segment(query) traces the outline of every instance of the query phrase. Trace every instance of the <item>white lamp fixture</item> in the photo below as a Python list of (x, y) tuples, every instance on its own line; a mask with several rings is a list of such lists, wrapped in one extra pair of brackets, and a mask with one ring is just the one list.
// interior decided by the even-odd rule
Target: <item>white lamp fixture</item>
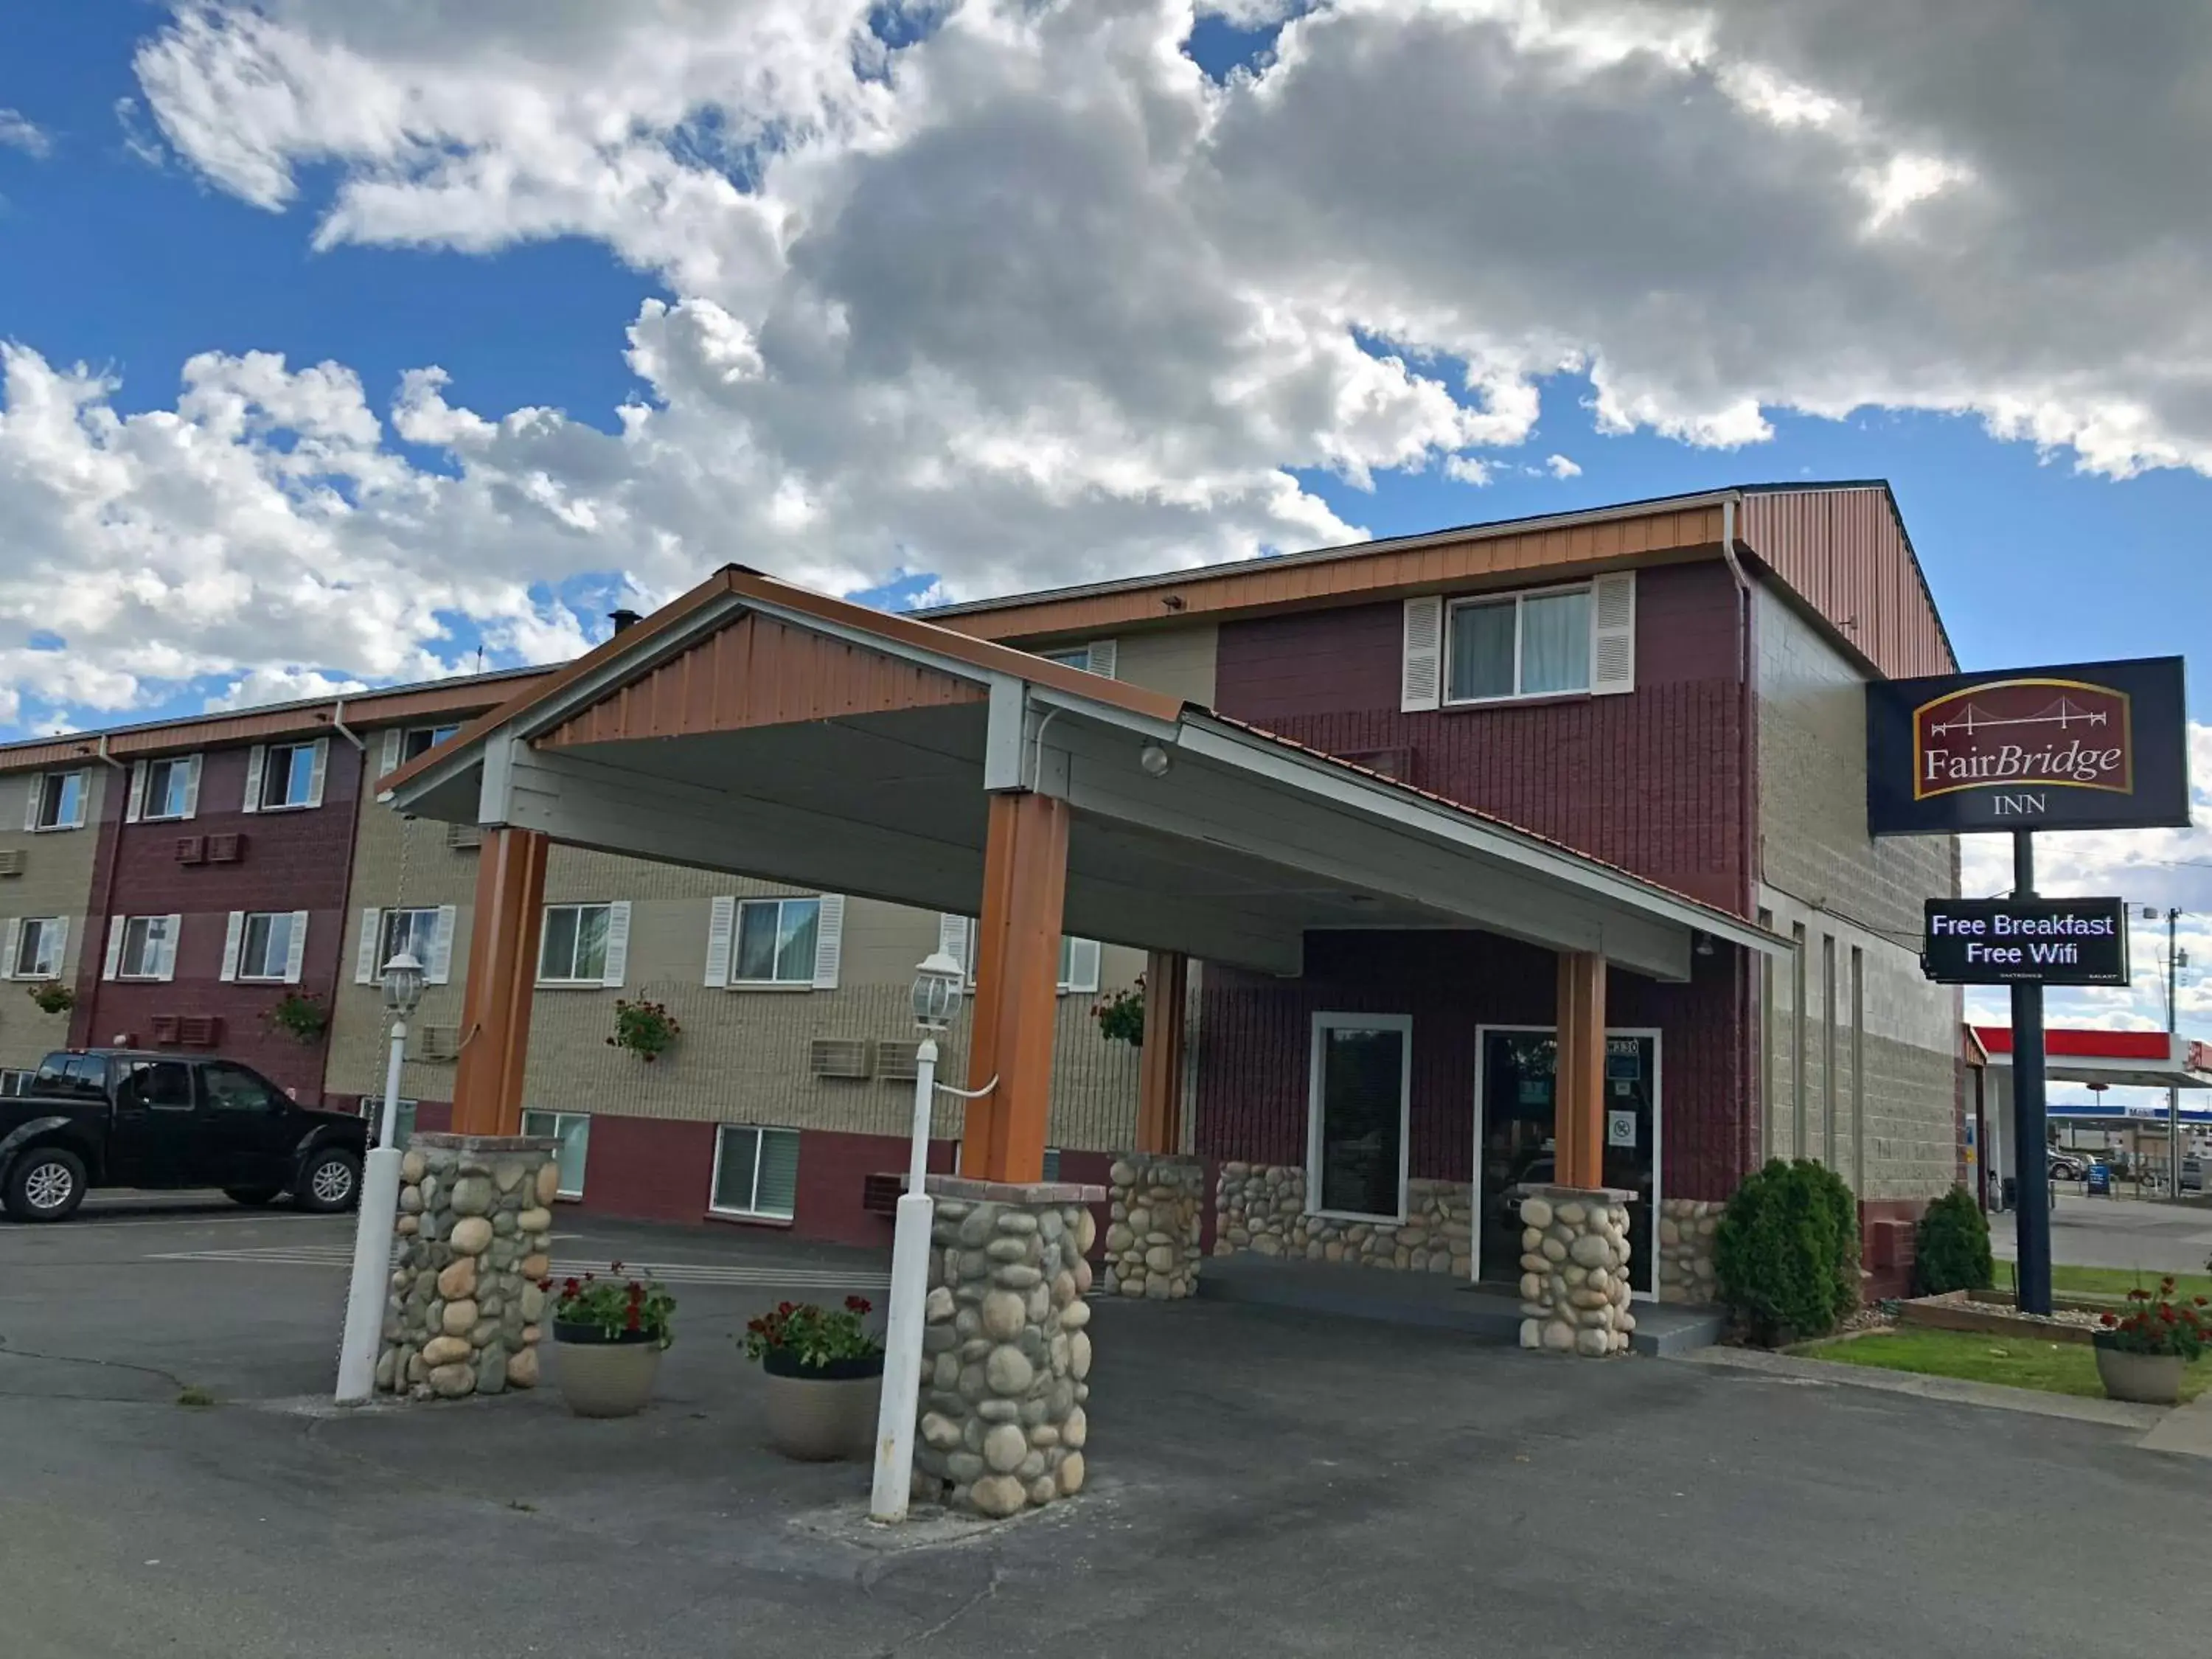
[(410, 952), (403, 949), (384, 965), (380, 980), (384, 1006), (387, 1012), (404, 1020), (419, 1004), (425, 983), (424, 968)]
[(949, 954), (939, 950), (920, 963), (912, 988), (912, 1006), (916, 1025), (923, 1032), (932, 1034), (947, 1030), (958, 1004), (963, 976), (962, 967)]
[(1139, 757), (1140, 767), (1149, 775), (1155, 778), (1164, 776), (1170, 768), (1170, 757), (1166, 749), (1157, 744), (1147, 744), (1140, 749)]

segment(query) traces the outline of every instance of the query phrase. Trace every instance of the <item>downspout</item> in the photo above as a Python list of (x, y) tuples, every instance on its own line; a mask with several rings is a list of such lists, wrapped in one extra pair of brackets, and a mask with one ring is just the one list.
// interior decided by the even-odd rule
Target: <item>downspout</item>
[[(81, 1027), (72, 1019), (72, 1046), (91, 1046), (97, 1012), (96, 1003), (104, 970), (106, 939), (112, 925), (112, 900), (127, 811), (127, 796), (117, 807), (102, 878), (97, 931), (92, 926), (93, 917), (87, 917), (86, 936), (80, 942), (80, 985), (88, 985), (88, 992), (80, 1001), (84, 1012)], [(127, 792), (130, 768), (109, 753), (109, 734), (100, 733), (95, 752), (98, 759), (123, 775), (122, 786)]]
[(366, 754), (366, 742), (343, 723), (343, 699), (340, 698), (335, 701), (331, 723), (334, 730), (353, 744), (358, 751)]
[[(1757, 920), (1759, 871), (1755, 737), (1756, 703), (1753, 635), (1754, 609), (1752, 586), (1736, 553), (1736, 526), (1741, 492), (1730, 492), (1722, 501), (1722, 554), (1736, 590), (1739, 607), (1739, 679), (1741, 700), (1739, 724), (1739, 782), (1741, 856), (1744, 868), (1743, 913), (1747, 920)], [(1764, 1006), (1759, 979), (1764, 969), (1745, 978), (1739, 1004), (1746, 1030), (1758, 1034), (1742, 1050), (1747, 1057), (1756, 1054), (1757, 1066), (1747, 1068), (1761, 1084), (1756, 1090), (1757, 1113), (1747, 1112), (1742, 1142), (1744, 1175), (1759, 1166), (1764, 1150), (1764, 1126), (1772, 1109), (1763, 1085), (1771, 1065), (1761, 1016)], [(1747, 1101), (1753, 1096), (1753, 1090), (1747, 1088)]]

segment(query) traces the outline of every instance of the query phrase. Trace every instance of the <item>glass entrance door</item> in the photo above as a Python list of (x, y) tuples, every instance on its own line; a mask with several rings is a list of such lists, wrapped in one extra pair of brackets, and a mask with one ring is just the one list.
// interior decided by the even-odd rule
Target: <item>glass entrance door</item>
[[(1480, 1273), (1484, 1279), (1510, 1283), (1518, 1279), (1521, 1227), (1514, 1188), (1553, 1183), (1557, 1041), (1552, 1028), (1485, 1028), (1480, 1045), (1479, 1150)], [(1657, 1039), (1654, 1034), (1613, 1032), (1607, 1036), (1605, 1084), (1603, 1177), (1606, 1185), (1637, 1194), (1628, 1206), (1632, 1264), (1637, 1287), (1649, 1292), (1656, 1283), (1653, 1218), (1656, 1194), (1656, 1151), (1658, 1130)]]

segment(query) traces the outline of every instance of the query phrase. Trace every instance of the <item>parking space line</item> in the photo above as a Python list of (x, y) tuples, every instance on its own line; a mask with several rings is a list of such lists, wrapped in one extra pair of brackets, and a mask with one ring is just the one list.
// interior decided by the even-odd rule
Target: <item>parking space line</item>
[[(664, 1265), (639, 1264), (635, 1270), (671, 1284), (858, 1290), (886, 1288), (890, 1275), (877, 1269), (847, 1270), (817, 1266), (783, 1267), (770, 1266), (678, 1262)], [(155, 1253), (144, 1258), (149, 1261), (212, 1262), (241, 1265), (294, 1266), (342, 1269), (351, 1266), (351, 1247), (302, 1245), (231, 1249), (185, 1250)], [(550, 1276), (558, 1279), (605, 1272), (605, 1265), (555, 1261)]]

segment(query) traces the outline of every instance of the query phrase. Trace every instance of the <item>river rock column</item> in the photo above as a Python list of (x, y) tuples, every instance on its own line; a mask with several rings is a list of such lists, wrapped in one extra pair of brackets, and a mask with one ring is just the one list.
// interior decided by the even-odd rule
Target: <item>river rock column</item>
[(1205, 1167), (1195, 1157), (1132, 1152), (1118, 1156), (1109, 1171), (1110, 1222), (1106, 1234), (1105, 1292), (1152, 1299), (1178, 1299), (1196, 1295), (1200, 1263), (1200, 1233), (1205, 1192)]
[(1521, 1346), (1599, 1358), (1626, 1351), (1636, 1321), (1631, 1311), (1630, 1246), (1626, 1204), (1634, 1195), (1621, 1190), (1542, 1187), (1520, 1188), (1522, 1253)]
[(927, 1188), (936, 1201), (915, 1462), (916, 1496), (998, 1518), (1075, 1494), (1085, 1482), (1091, 1352), (1088, 1253), (1097, 1226), (1088, 1206), (1105, 1199), (1103, 1188), (1065, 1183), (999, 1183), (933, 1175)]
[(1662, 1201), (1656, 1229), (1659, 1273), (1659, 1300), (1663, 1303), (1711, 1304), (1719, 1300), (1715, 1265), (1715, 1244), (1718, 1220), (1727, 1207), (1725, 1200), (1668, 1199)]
[(402, 1161), (396, 1257), (375, 1378), (377, 1390), (414, 1399), (455, 1399), (535, 1386), (546, 1296), (538, 1283), (550, 1272), (547, 1243), (558, 1177), (557, 1142), (548, 1139), (416, 1133)]

